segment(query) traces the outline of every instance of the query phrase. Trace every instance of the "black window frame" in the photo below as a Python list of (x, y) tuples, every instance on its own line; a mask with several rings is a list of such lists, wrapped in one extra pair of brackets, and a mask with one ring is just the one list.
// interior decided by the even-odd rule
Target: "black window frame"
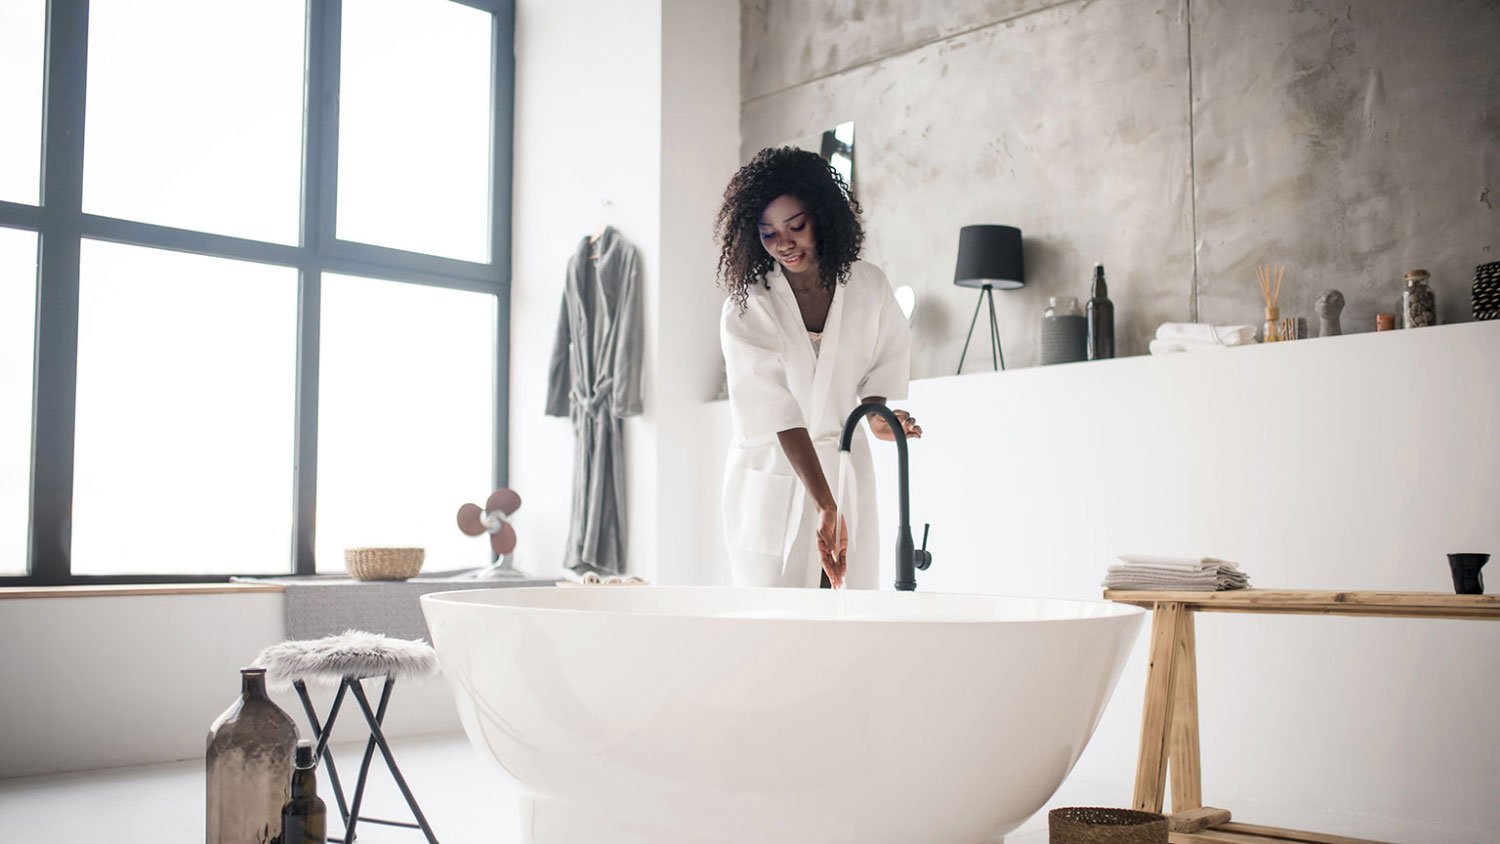
[(0, 226), (38, 234), (27, 574), (0, 576), (0, 586), (223, 582), (235, 574), (179, 574), (79, 575), (71, 572), (71, 512), (73, 492), (80, 250), (84, 238), (294, 268), (298, 270), (297, 358), (295, 415), (293, 544), (289, 574), (314, 574), (321, 279), (325, 272), (488, 293), (496, 297), (495, 486), (505, 486), (508, 478), (508, 439), (515, 0), (448, 0), (491, 14), (490, 256), (485, 264), (342, 240), (336, 237), (339, 89), (342, 0), (305, 0), (304, 96), (299, 244), (285, 245), (83, 213), (82, 207), (89, 0), (47, 0), (40, 206), (0, 201)]

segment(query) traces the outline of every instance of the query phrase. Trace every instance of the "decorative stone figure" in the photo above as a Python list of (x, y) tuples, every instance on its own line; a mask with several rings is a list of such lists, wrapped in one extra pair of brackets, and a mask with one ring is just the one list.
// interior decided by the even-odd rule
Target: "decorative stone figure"
[(280, 840), (282, 808), (290, 797), (294, 750), (299, 736), (294, 721), (267, 696), (265, 683), (266, 669), (262, 667), (242, 668), (242, 696), (212, 724), (208, 736), (206, 758), (206, 844), (271, 844)]
[(1324, 337), (1341, 335), (1340, 314), (1345, 304), (1344, 294), (1335, 289), (1329, 289), (1322, 292), (1315, 301), (1315, 309), (1320, 321), (1320, 336)]

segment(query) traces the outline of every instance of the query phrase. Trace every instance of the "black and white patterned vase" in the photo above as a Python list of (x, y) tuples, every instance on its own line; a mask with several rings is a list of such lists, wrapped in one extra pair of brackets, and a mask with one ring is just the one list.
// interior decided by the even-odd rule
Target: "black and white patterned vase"
[(1500, 319), (1500, 262), (1493, 262), (1477, 266), (1472, 291), (1472, 300), (1473, 316), (1475, 320), (1491, 320)]

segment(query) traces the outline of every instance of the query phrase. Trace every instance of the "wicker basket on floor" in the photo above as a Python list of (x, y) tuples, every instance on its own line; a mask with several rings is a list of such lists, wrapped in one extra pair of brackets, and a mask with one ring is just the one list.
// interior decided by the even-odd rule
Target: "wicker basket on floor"
[(375, 547), (345, 549), (346, 568), (353, 578), (364, 581), (398, 581), (408, 579), (418, 574), (423, 564), (425, 553), (423, 548)]
[(1117, 808), (1069, 807), (1049, 811), (1049, 844), (1168, 844), (1168, 822), (1164, 815)]

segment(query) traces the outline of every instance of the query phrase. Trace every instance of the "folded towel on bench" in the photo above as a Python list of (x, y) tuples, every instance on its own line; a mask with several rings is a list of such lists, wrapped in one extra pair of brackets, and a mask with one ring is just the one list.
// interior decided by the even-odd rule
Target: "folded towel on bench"
[(1199, 558), (1168, 557), (1145, 555), (1121, 555), (1121, 564), (1110, 566), (1102, 586), (1107, 589), (1210, 591), (1248, 588), (1248, 577), (1235, 563), (1207, 557)]

